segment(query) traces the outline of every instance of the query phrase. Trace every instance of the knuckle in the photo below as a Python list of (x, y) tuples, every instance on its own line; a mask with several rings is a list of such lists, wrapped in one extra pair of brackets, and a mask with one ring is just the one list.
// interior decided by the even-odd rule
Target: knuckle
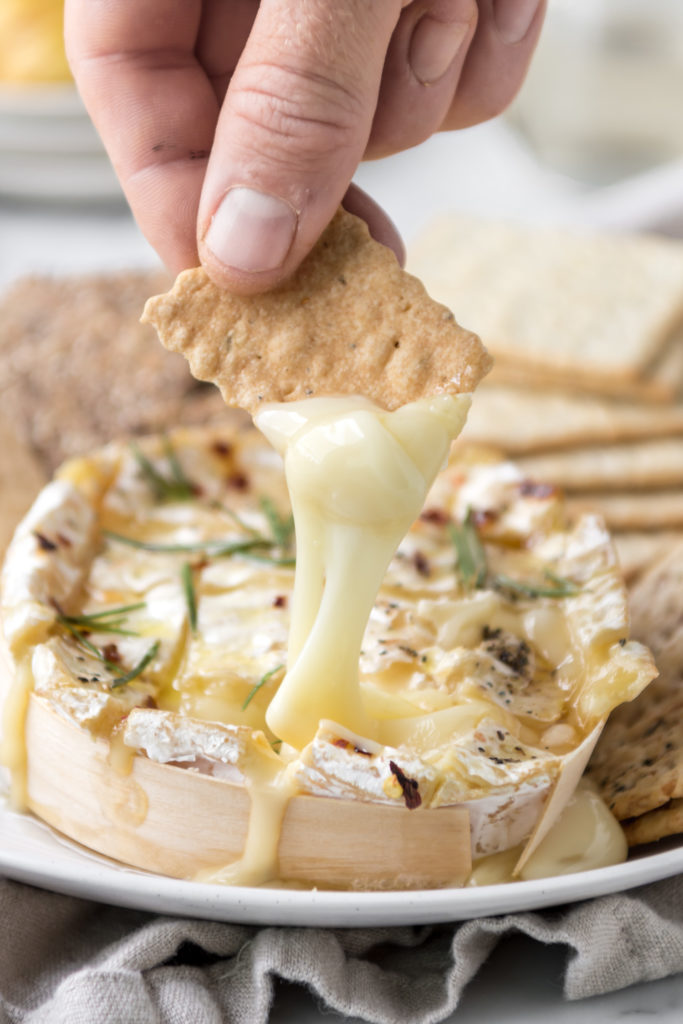
[(361, 98), (352, 89), (330, 76), (280, 65), (262, 65), (246, 67), (233, 82), (229, 91), (229, 102), (234, 115), (249, 125), (251, 131), (264, 136), (261, 140), (256, 137), (255, 145), (263, 144), (283, 155), (292, 152), (299, 163), (308, 157), (313, 162), (328, 158), (330, 154), (353, 145), (363, 120), (363, 106)]

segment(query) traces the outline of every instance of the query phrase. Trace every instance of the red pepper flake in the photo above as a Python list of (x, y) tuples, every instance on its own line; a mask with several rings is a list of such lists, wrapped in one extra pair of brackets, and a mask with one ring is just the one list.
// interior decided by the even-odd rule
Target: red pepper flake
[(414, 779), (409, 778), (405, 774), (394, 761), (390, 761), (389, 766), (392, 773), (396, 779), (402, 790), (405, 804), (408, 809), (415, 809), (421, 805), (421, 797), (419, 791), (419, 783)]
[(285, 608), (287, 605), (287, 599), (286, 595), (276, 595), (273, 601), (273, 607), (278, 608)]
[(494, 524), (500, 516), (500, 511), (495, 509), (472, 509), (471, 518), (474, 525), (479, 528), (485, 528), (486, 526)]
[(249, 487), (249, 479), (243, 472), (237, 472), (230, 475), (226, 478), (226, 485), (236, 490), (243, 491), (247, 490)]
[(444, 526), (449, 520), (448, 514), (443, 510), (439, 508), (432, 508), (430, 509), (426, 509), (421, 513), (420, 518), (421, 521), (439, 526)]
[(48, 551), (53, 551), (57, 549), (57, 544), (52, 541), (43, 534), (37, 531), (34, 531), (34, 536), (36, 539), (41, 550)]
[(346, 740), (342, 738), (338, 738), (333, 741), (333, 745), (342, 749), (347, 749), (350, 744)]
[(220, 440), (215, 440), (211, 446), (211, 451), (217, 456), (225, 458), (231, 456), (233, 450), (233, 446), (227, 442)]
[(116, 644), (114, 643), (108, 643), (103, 647), (102, 652), (105, 659), (114, 664), (119, 664), (121, 661), (121, 655)]
[(424, 577), (429, 577), (431, 573), (430, 565), (426, 557), (421, 551), (417, 550), (412, 558), (416, 569), (419, 574)]
[(529, 479), (523, 479), (519, 485), (519, 491), (522, 496), (527, 497), (532, 497), (542, 499), (547, 498), (557, 493), (557, 488), (551, 484), (543, 483)]

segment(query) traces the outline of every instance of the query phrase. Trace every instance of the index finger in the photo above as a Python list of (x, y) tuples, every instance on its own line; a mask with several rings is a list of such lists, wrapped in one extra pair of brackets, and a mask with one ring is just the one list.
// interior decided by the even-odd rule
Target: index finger
[(219, 110), (216, 92), (194, 53), (201, 20), (202, 0), (118, 0), (112, 4), (90, 0), (65, 0), (65, 34), (68, 58), (83, 101), (103, 140), (140, 228), (173, 272), (198, 264), (196, 225), (198, 203)]

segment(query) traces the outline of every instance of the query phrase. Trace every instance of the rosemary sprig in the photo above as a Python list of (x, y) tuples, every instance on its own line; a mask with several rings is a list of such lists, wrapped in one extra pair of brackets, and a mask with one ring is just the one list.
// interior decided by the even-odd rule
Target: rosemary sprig
[(155, 553), (201, 553), (214, 557), (228, 556), (253, 550), (259, 548), (269, 548), (273, 546), (273, 541), (260, 536), (241, 541), (227, 542), (217, 540), (192, 543), (184, 543), (168, 544), (144, 541), (108, 530), (102, 530), (103, 535), (109, 539), (139, 549)]
[(90, 642), (83, 634), (83, 633), (66, 620), (63, 616), (58, 615), (57, 620), (76, 640), (78, 644), (104, 664), (107, 669), (115, 674), (121, 671), (117, 665), (107, 659), (99, 648)]
[(156, 640), (136, 665), (127, 673), (118, 677), (109, 684), (113, 690), (127, 684), (139, 676), (156, 656), (160, 646), (160, 641)]
[(473, 519), (471, 508), (468, 508), (463, 524), (448, 523), (448, 527), (451, 539), (456, 551), (457, 559), (457, 568), (466, 589), (481, 588), (485, 584), (487, 572), (487, 562), (485, 550), (479, 538)]
[(500, 573), (495, 577), (494, 584), (495, 589), (502, 589), (530, 597), (538, 597), (559, 598), (576, 595), (582, 589), (571, 581), (556, 575), (549, 570), (545, 570), (544, 574), (546, 578), (550, 580), (552, 585), (535, 584), (513, 579)]
[(266, 496), (262, 496), (260, 500), (260, 504), (268, 522), (274, 542), (279, 548), (288, 549), (291, 545), (294, 532), (294, 521), (292, 513), (286, 517), (282, 516), (270, 498)]
[(284, 664), (281, 664), (263, 674), (259, 680), (252, 688), (246, 698), (242, 706), (243, 712), (248, 706), (259, 690), (275, 675), (285, 668)]
[(280, 567), (294, 567), (296, 564), (296, 558), (293, 556), (280, 557), (263, 554), (259, 554), (254, 551), (244, 552), (244, 556), (250, 560), (269, 564)]
[(192, 566), (186, 561), (181, 568), (181, 580), (188, 610), (188, 615), (191, 631), (194, 634), (197, 630), (197, 601)]
[(195, 490), (192, 484), (184, 474), (176, 453), (171, 444), (170, 439), (164, 438), (164, 451), (170, 467), (171, 475), (168, 477), (159, 472), (150, 459), (146, 456), (135, 442), (131, 442), (130, 448), (142, 473), (158, 501), (178, 501), (189, 500), (195, 496)]
[(129, 613), (145, 607), (147, 602), (141, 601), (127, 605), (119, 606), (92, 613), (86, 613), (76, 616), (71, 616), (61, 615), (73, 624), (94, 625), (104, 619), (124, 617)]

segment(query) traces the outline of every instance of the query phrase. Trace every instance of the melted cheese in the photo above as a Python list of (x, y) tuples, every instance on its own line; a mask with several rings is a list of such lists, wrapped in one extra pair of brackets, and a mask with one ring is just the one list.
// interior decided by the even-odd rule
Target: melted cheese
[(276, 735), (300, 750), (313, 739), (321, 719), (330, 719), (365, 736), (373, 734), (373, 723), (363, 703), (358, 680), (358, 664), (363, 634), (384, 573), (400, 541), (421, 510), (429, 487), (446, 459), (451, 441), (461, 431), (470, 402), (469, 396), (441, 396), (413, 403), (389, 414), (363, 399), (335, 398), (266, 406), (254, 422), (283, 455), (298, 539), (297, 562), (286, 676), (267, 712), (267, 724)]
[[(110, 764), (122, 776), (134, 753), (215, 773), (209, 738), (213, 722), (226, 722), (260, 740), (260, 754), (244, 753), (231, 768), (252, 798), (246, 843), (241, 860), (210, 876), (213, 881), (257, 885), (277, 876), (280, 827), (290, 797), (294, 792), (403, 804), (405, 793), (394, 764), (419, 791), (423, 807), (469, 803), (478, 852), (502, 848), (528, 835), (563, 762), (594, 723), (579, 704), (596, 679), (605, 680), (601, 696), (615, 702), (635, 684), (610, 673), (616, 652), (640, 688), (651, 674), (650, 662), (619, 639), (626, 633), (624, 600), (604, 531), (585, 524), (566, 532), (549, 502), (525, 497), (512, 467), (492, 467), (477, 492), (466, 473), (453, 466), (435, 482), (422, 518), (424, 498), (466, 414), (469, 398), (431, 398), (388, 414), (363, 399), (318, 399), (262, 409), (257, 424), (283, 455), (297, 529), (297, 573), (292, 602), (289, 558), (200, 557), (203, 543), (241, 542), (270, 531), (258, 498), (271, 495), (279, 510), (287, 509), (271, 448), (248, 439), (234, 444), (239, 459), (248, 458), (249, 488), (230, 489), (242, 470), (200, 434), (179, 440), (178, 456), (202, 497), (188, 502), (158, 501), (127, 448), (114, 446), (62, 472), (64, 495), (54, 510), (39, 502), (15, 540), (3, 581), (5, 625), (28, 608), (34, 631), (8, 632), (16, 643), (13, 687), (5, 706), (4, 760), (12, 766), (18, 805), (24, 773), (23, 718), (30, 687), (49, 698), (56, 711), (97, 735), (112, 736)], [(59, 628), (50, 599), (54, 589), (68, 586), (74, 606), (89, 612), (139, 602), (145, 605), (124, 620), (135, 635), (114, 637), (127, 668), (156, 642), (158, 653), (142, 677), (114, 692), (106, 672)], [(115, 722), (150, 697), (149, 717), (175, 711), (204, 730), (190, 758), (180, 757), (152, 741), (122, 740)], [(470, 507), (492, 514), (479, 533), (487, 543), (489, 589), (466, 589), (447, 527)], [(545, 566), (585, 587), (565, 601), (507, 596), (489, 582), (499, 573), (521, 580), (542, 579)], [(190, 555), (182, 545), (191, 544), (198, 613), (196, 630), (190, 630), (179, 571)], [(35, 538), (68, 514), (71, 545), (46, 553)], [(512, 838), (491, 802), (520, 809), (525, 786), (529, 805)], [(616, 837), (593, 822), (575, 827), (615, 858)], [(524, 868), (554, 873), (559, 854), (542, 844)], [(575, 870), (591, 862), (566, 837), (560, 841)], [(124, 533), (138, 548), (93, 534), (95, 521), (100, 530)], [(158, 440), (145, 449), (165, 468)], [(100, 650), (113, 638), (91, 631), (91, 639)], [(74, 501), (85, 508), (82, 528), (73, 517)], [(22, 543), (34, 561), (22, 561)], [(146, 814), (140, 798), (135, 814)]]
[[(624, 832), (600, 796), (586, 781), (582, 781), (553, 826), (526, 863), (519, 876), (523, 880), (539, 879), (604, 867), (620, 863), (626, 859), (628, 849)], [(475, 866), (466, 885), (473, 886), (508, 883), (514, 880), (513, 871), (522, 851), (522, 846), (481, 859)]]

